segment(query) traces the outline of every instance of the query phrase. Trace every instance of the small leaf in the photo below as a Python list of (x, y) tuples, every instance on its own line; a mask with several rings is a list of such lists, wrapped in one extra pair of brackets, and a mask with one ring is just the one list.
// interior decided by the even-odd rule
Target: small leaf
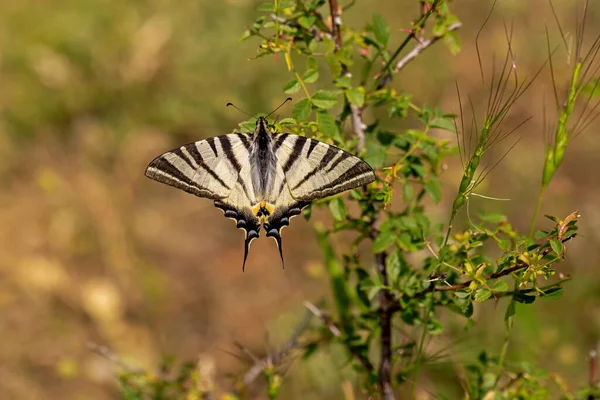
[(366, 162), (374, 168), (380, 167), (385, 164), (387, 156), (386, 149), (382, 146), (377, 143), (367, 143), (366, 147), (367, 151), (364, 157), (364, 161)]
[(383, 231), (378, 235), (373, 243), (373, 253), (380, 253), (384, 251), (389, 247), (396, 242), (397, 237), (394, 231)]
[(280, 0), (277, 5), (277, 10), (282, 10), (288, 8), (294, 7), (296, 3), (295, 2), (294, 0)]
[(312, 102), (316, 107), (324, 109), (328, 109), (334, 107), (338, 101), (337, 97), (338, 93), (332, 91), (318, 90), (312, 97)]
[(295, 79), (290, 81), (284, 86), (284, 89), (283, 89), (286, 94), (292, 94), (298, 92), (301, 88), (299, 81)]
[(308, 16), (304, 15), (302, 15), (297, 20), (299, 25), (307, 29), (310, 29), (315, 22), (317, 18), (315, 15)]
[(425, 192), (432, 198), (435, 203), (438, 203), (441, 199), (441, 190), (439, 182), (437, 180), (431, 179), (425, 183), (424, 188)]
[(497, 224), (508, 221), (506, 215), (498, 213), (494, 213), (482, 212), (479, 214), (479, 218), (483, 221), (496, 224)]
[(331, 73), (332, 76), (337, 76), (341, 75), (342, 69), (341, 62), (336, 58), (332, 56), (328, 56), (330, 57), (327, 57), (327, 62), (329, 66)]
[(446, 130), (451, 132), (456, 133), (455, 127), (454, 123), (444, 118), (434, 118), (429, 124), (430, 127), (435, 128)]
[(331, 114), (324, 110), (318, 110), (317, 115), (317, 122), (320, 131), (330, 138), (337, 139), (341, 139), (339, 131), (337, 124), (335, 120)]
[(544, 293), (540, 295), (541, 298), (546, 299), (555, 299), (559, 298), (563, 295), (564, 291), (565, 290), (561, 287), (555, 287), (545, 291)]
[(289, 118), (284, 118), (276, 122), (281, 126), (285, 126), (296, 125), (297, 123), (297, 121), (293, 118), (291, 118), (287, 117)]
[(408, 203), (409, 202), (412, 200), (414, 193), (413, 187), (411, 183), (409, 182), (407, 182), (403, 187), (403, 200)]
[(493, 287), (493, 291), (496, 292), (504, 292), (508, 290), (508, 285), (505, 281), (499, 280), (500, 281), (496, 281)]
[(346, 95), (348, 99), (349, 102), (357, 106), (358, 107), (362, 107), (364, 104), (365, 97), (365, 93), (364, 88), (360, 87), (358, 88), (352, 88), (346, 91)]
[(309, 57), (307, 60), (307, 69), (318, 69), (318, 63), (314, 57)]
[(482, 302), (486, 300), (491, 296), (492, 292), (487, 288), (482, 288), (477, 290), (474, 297), (474, 301), (478, 302)]
[(373, 14), (373, 29), (375, 37), (377, 41), (385, 46), (387, 46), (388, 41), (390, 33), (390, 30), (388, 24), (382, 16), (378, 14)]
[(472, 301), (468, 301), (463, 305), (462, 310), (463, 314), (468, 318), (470, 318), (473, 314), (474, 309)]
[(259, 4), (257, 8), (257, 11), (264, 12), (273, 12), (273, 3), (271, 2), (263, 2)]
[(336, 79), (334, 83), (337, 86), (344, 89), (349, 89), (351, 86), (351, 78), (348, 76), (344, 75)]
[(332, 199), (329, 204), (329, 208), (331, 213), (333, 217), (336, 221), (341, 221), (345, 219), (346, 217), (346, 208), (345, 204), (341, 198), (337, 197), (337, 198)]
[(304, 74), (302, 78), (303, 81), (307, 83), (313, 83), (317, 81), (319, 77), (319, 73), (318, 70), (314, 69), (308, 69)]
[(552, 249), (556, 254), (560, 256), (563, 252), (563, 245), (561, 241), (559, 240), (551, 240), (550, 243)]
[(521, 292), (517, 292), (513, 297), (516, 301), (522, 303), (526, 304), (530, 304), (534, 302), (536, 298), (535, 296), (531, 296), (523, 293)]
[(292, 113), (293, 117), (298, 121), (303, 121), (307, 119), (310, 115), (311, 111), (311, 104), (309, 99), (302, 99), (293, 106)]

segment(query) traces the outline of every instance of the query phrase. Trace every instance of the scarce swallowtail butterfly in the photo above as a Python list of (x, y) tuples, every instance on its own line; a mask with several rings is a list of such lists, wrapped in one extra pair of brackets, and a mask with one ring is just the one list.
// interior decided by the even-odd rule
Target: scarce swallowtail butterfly
[(145, 174), (149, 178), (183, 190), (194, 195), (213, 200), (216, 207), (223, 210), (225, 217), (235, 220), (238, 228), (245, 230), (244, 270), (251, 241), (259, 237), (260, 227), (264, 227), (267, 237), (275, 238), (283, 265), (281, 231), (289, 222), (292, 217), (300, 214), (302, 209), (313, 201), (368, 184), (375, 180), (375, 174), (367, 163), (341, 149), (317, 140), (287, 133), (277, 133), (271, 130), (266, 117), (258, 117), (254, 133), (234, 133), (211, 138), (184, 145), (161, 155), (152, 161), (147, 168)]

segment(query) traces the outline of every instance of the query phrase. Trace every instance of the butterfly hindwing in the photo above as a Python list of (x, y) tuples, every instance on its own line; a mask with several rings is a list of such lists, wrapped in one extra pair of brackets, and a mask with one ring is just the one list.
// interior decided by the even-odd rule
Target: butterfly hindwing
[(211, 138), (204, 140), (187, 144), (163, 154), (152, 161), (147, 168), (145, 174), (150, 178), (177, 188), (198, 196), (215, 200), (227, 198), (231, 193), (237, 181), (241, 166), (241, 160), (247, 159), (251, 141), (246, 134), (229, 134)]
[(308, 201), (328, 197), (344, 191), (365, 185), (375, 180), (375, 175), (371, 167), (359, 158), (343, 150), (315, 139), (311, 139), (296, 135), (280, 134), (275, 138), (274, 149), (275, 153), (284, 173), (290, 191), (293, 198), (300, 201)]

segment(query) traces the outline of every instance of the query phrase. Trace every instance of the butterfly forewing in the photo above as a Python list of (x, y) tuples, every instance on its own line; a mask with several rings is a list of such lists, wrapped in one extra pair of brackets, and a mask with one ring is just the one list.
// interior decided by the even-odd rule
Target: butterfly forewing
[(145, 174), (150, 178), (175, 187), (198, 196), (215, 200), (227, 198), (231, 193), (238, 179), (240, 168), (240, 161), (248, 157), (250, 139), (244, 134), (229, 134), (187, 144), (163, 154), (152, 161), (147, 168)]
[(277, 147), (275, 152), (286, 178), (287, 184), (292, 195), (296, 200), (308, 201), (328, 197), (344, 191), (365, 185), (375, 180), (375, 176), (371, 167), (359, 158), (337, 147), (316, 140), (294, 135), (285, 135), (281, 140), (281, 144)]

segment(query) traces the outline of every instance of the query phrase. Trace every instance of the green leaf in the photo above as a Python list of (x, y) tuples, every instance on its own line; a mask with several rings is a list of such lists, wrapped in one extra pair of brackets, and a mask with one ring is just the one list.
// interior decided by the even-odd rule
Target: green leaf
[(313, 57), (309, 57), (307, 60), (307, 68), (308, 70), (313, 69), (317, 70), (318, 68), (318, 64), (317, 60)]
[(337, 139), (341, 139), (341, 138), (337, 124), (335, 120), (331, 114), (324, 110), (317, 110), (317, 122), (320, 131), (330, 138)]
[(456, 131), (454, 123), (447, 119), (443, 118), (434, 118), (429, 124), (430, 127), (435, 128), (446, 130), (451, 132), (456, 133)]
[(318, 90), (312, 97), (312, 101), (315, 106), (319, 108), (326, 109), (332, 108), (336, 105), (337, 101), (338, 92), (322, 90)]
[(272, 12), (274, 11), (272, 2), (261, 2), (257, 7), (257, 11), (262, 12)]
[(366, 161), (371, 167), (376, 168), (380, 167), (384, 165), (386, 161), (387, 155), (385, 147), (384, 147), (377, 143), (367, 143), (366, 148), (367, 151), (364, 157), (364, 161)]
[(396, 250), (389, 254), (386, 260), (387, 270), (390, 281), (394, 284), (402, 273), (403, 266), (405, 263), (399, 250)]
[(497, 224), (508, 221), (506, 215), (498, 213), (494, 213), (482, 212), (479, 214), (479, 218), (483, 221), (496, 224)]
[(373, 243), (373, 253), (380, 253), (384, 251), (389, 247), (396, 242), (397, 237), (394, 231), (383, 231), (377, 236)]
[(352, 88), (346, 91), (346, 95), (348, 99), (349, 102), (357, 106), (358, 107), (362, 107), (364, 104), (365, 96), (365, 92), (364, 88), (360, 87), (358, 88)]
[(499, 280), (500, 281), (496, 281), (494, 285), (492, 290), (495, 292), (504, 292), (508, 290), (508, 285), (505, 281)]
[(382, 16), (378, 14), (373, 14), (373, 29), (375, 37), (377, 41), (385, 46), (387, 46), (388, 41), (390, 33), (390, 30), (388, 24)]
[(283, 126), (287, 126), (296, 125), (297, 123), (297, 121), (293, 118), (291, 118), (287, 117), (289, 118), (284, 118), (278, 121), (277, 122), (278, 125)]
[(351, 78), (348, 76), (344, 75), (344, 76), (339, 77), (334, 81), (335, 85), (341, 88), (345, 89), (349, 89), (351, 86)]
[(513, 297), (517, 302), (525, 304), (530, 304), (534, 302), (536, 298), (535, 296), (531, 296), (523, 293), (521, 292), (516, 292)]
[(318, 70), (314, 69), (308, 69), (304, 74), (302, 78), (303, 81), (307, 83), (313, 83), (317, 81), (319, 77), (319, 73)]
[(462, 310), (463, 314), (468, 318), (470, 318), (473, 314), (474, 308), (473, 303), (472, 301), (468, 301), (463, 305)]
[(403, 200), (408, 203), (409, 202), (412, 200), (414, 193), (413, 187), (411, 183), (409, 182), (405, 182), (407, 183), (403, 185)]
[(441, 199), (441, 190), (440, 185), (438, 181), (432, 178), (433, 179), (431, 179), (425, 183), (424, 188), (426, 193), (432, 198), (435, 203), (438, 203)]
[(327, 62), (329, 66), (331, 73), (332, 76), (340, 76), (342, 71), (342, 68), (341, 63), (337, 58), (332, 56), (328, 56), (327, 58)]
[(299, 25), (307, 29), (310, 29), (315, 22), (317, 18), (315, 15), (305, 16), (307, 15), (302, 15), (297, 20)]
[(563, 252), (563, 245), (561, 241), (559, 240), (551, 240), (550, 243), (552, 249), (556, 254), (560, 256)]
[(336, 221), (341, 221), (345, 219), (346, 217), (346, 208), (345, 204), (341, 198), (337, 197), (337, 198), (332, 199), (329, 204), (329, 208), (331, 213), (333, 217)]
[(310, 115), (311, 111), (311, 104), (309, 99), (302, 99), (293, 106), (292, 112), (292, 116), (298, 121), (303, 121), (307, 119)]
[(474, 301), (478, 302), (482, 302), (486, 300), (491, 296), (492, 292), (487, 288), (482, 288), (478, 290), (477, 290), (474, 297)]
[(296, 4), (294, 0), (280, 0), (277, 5), (277, 10), (282, 10), (287, 8), (291, 8), (295, 6)]
[(545, 291), (544, 293), (540, 295), (541, 298), (546, 299), (555, 299), (559, 298), (563, 295), (564, 291), (565, 290), (561, 287), (555, 287)]
[(295, 79), (290, 81), (284, 86), (284, 89), (283, 89), (286, 94), (290, 94), (298, 92), (301, 88), (301, 86), (298, 80)]

